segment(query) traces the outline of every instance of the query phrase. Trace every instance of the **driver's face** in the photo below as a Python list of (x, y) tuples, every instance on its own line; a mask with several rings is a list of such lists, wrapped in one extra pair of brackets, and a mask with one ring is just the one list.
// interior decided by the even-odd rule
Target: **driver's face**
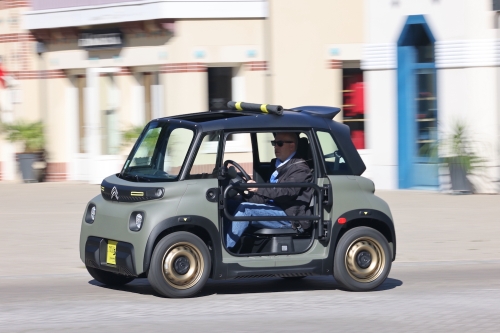
[(278, 144), (276, 144), (274, 148), (275, 152), (275, 156), (282, 161), (285, 161), (292, 153), (296, 151), (297, 147), (296, 147), (294, 135), (289, 133), (277, 133), (275, 139), (275, 141), (285, 141), (281, 147), (280, 148)]

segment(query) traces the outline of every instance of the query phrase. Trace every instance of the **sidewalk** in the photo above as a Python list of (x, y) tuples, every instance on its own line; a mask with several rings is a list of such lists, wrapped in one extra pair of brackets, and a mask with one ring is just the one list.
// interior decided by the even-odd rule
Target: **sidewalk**
[[(2, 200), (0, 204), (0, 276), (78, 273), (84, 273), (84, 266), (79, 257), (79, 243), (80, 221), (87, 202), (94, 196), (99, 194), (99, 185), (68, 183), (36, 183), (34, 184), (0, 184), (0, 196)], [(432, 192), (405, 191), (379, 191), (375, 193), (389, 203), (395, 220), (397, 241), (397, 262), (446, 261), (469, 260), (500, 260), (500, 195), (451, 195)]]

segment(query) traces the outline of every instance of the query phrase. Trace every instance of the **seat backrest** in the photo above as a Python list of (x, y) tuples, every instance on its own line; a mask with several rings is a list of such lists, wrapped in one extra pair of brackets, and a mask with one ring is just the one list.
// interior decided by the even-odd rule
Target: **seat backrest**
[(297, 156), (305, 160), (309, 167), (309, 168), (313, 169), (314, 166), (312, 158), (312, 155), (308, 139), (305, 137), (300, 137), (298, 141), (297, 152)]

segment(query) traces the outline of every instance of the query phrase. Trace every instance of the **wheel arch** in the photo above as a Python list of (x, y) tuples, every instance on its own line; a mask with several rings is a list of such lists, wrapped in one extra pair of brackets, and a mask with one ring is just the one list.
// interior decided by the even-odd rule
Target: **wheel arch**
[(382, 212), (376, 210), (366, 209), (360, 209), (347, 212), (341, 215), (339, 218), (345, 218), (346, 222), (342, 224), (338, 223), (338, 219), (333, 221), (332, 235), (329, 259), (331, 259), (331, 263), (333, 264), (333, 259), (337, 245), (343, 235), (348, 231), (354, 228), (363, 226), (372, 228), (380, 232), (387, 240), (389, 242), (392, 253), (392, 261), (394, 261), (396, 257), (396, 238), (394, 225), (392, 219)]
[(172, 217), (162, 221), (155, 226), (150, 234), (145, 248), (143, 265), (144, 273), (149, 270), (152, 255), (155, 248), (159, 241), (166, 236), (174, 232), (183, 231), (191, 233), (199, 237), (208, 247), (212, 264), (210, 277), (215, 277), (220, 276), (222, 257), (222, 252), (219, 233), (213, 222), (206, 218), (199, 216), (189, 215), (191, 216), (180, 216)]

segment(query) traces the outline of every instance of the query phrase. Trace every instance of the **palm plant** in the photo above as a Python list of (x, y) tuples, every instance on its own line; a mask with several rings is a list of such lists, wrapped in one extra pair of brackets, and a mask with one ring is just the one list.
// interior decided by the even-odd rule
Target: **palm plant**
[(450, 135), (443, 141), (443, 150), (447, 153), (442, 159), (445, 164), (449, 165), (456, 165), (462, 168), (465, 173), (469, 174), (475, 170), (483, 166), (484, 160), (480, 155), (480, 147), (477, 141), (473, 139), (465, 122), (463, 121), (456, 121)]
[(440, 163), (449, 169), (452, 186), (452, 189), (457, 192), (473, 192), (472, 186), (466, 176), (476, 172), (484, 166), (485, 159), (481, 155), (481, 145), (474, 139), (466, 122), (462, 120), (458, 120), (454, 122), (451, 132), (441, 135), (441, 139), (434, 143), (425, 145), (420, 150), (421, 153)]
[(22, 121), (18, 121), (18, 122), (10, 124), (2, 124), (1, 128), (7, 135), (6, 137), (7, 141), (14, 143), (15, 142), (20, 142), (24, 144), (23, 153), (37, 153), (43, 151), (45, 145), (44, 126), (42, 122), (32, 122), (30, 123)]

